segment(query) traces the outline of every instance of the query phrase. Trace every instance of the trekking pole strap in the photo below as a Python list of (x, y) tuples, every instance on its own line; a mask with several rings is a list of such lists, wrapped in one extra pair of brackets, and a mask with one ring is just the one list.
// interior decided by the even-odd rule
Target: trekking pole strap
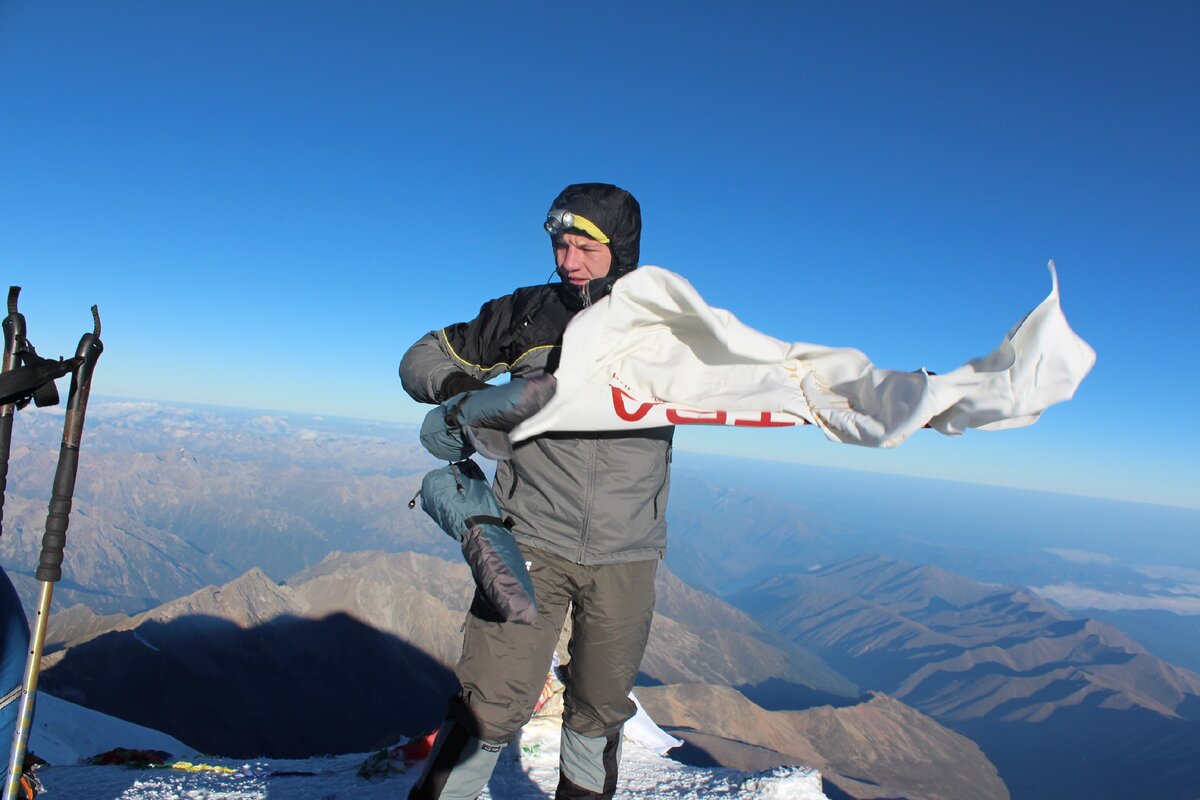
[(74, 369), (76, 361), (51, 360), (40, 357), (26, 335), (26, 322), (24, 317), (17, 309), (17, 300), (20, 290), (19, 286), (10, 286), (8, 298), (8, 316), (3, 320), (4, 344), (3, 363), (0, 373), (0, 415), (10, 415), (17, 409), (24, 408), (32, 398), (37, 407), (57, 406), (59, 399), (54, 381)]
[(80, 363), (78, 358), (56, 361), (42, 358), (35, 353), (27, 351), (19, 357), (24, 364), (0, 373), (0, 405), (7, 409), (14, 405), (18, 408), (24, 408), (32, 398), (37, 407), (45, 407), (57, 405), (59, 398), (54, 381), (73, 370)]

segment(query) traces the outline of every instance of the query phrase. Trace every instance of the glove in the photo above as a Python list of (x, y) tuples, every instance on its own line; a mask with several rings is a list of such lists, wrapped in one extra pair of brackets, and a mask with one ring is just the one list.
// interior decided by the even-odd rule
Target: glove
[(489, 384), (465, 372), (455, 371), (444, 379), (439, 390), (439, 396), (443, 401), (465, 392), (488, 388)]
[[(434, 456), (449, 461), (459, 461), (477, 451), (486, 458), (500, 460), (511, 458), (514, 453), (507, 432), (538, 412), (555, 395), (556, 379), (549, 374), (527, 379), (518, 378), (499, 386), (484, 385), (484, 389), (456, 394), (428, 413), (423, 423), (420, 435), (421, 442)], [(461, 373), (464, 378), (471, 379), (467, 374)]]

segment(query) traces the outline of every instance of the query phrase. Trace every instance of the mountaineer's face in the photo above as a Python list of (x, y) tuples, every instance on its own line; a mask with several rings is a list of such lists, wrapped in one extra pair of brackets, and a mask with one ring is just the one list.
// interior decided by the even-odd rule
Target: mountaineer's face
[(577, 286), (584, 286), (591, 280), (607, 276), (611, 267), (612, 255), (607, 246), (583, 234), (564, 232), (556, 237), (553, 241), (557, 270), (563, 280)]

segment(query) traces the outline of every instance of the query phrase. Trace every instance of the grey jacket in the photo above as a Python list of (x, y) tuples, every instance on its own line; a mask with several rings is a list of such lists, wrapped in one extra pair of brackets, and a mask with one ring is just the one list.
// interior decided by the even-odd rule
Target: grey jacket
[[(673, 427), (630, 432), (556, 432), (542, 435), (516, 445), (514, 457), (498, 465), (493, 490), (503, 511), (514, 520), (513, 533), (519, 541), (584, 565), (659, 559), (666, 553), (665, 511), (668, 497)], [(439, 403), (463, 389), (465, 375), (484, 382), (506, 372), (516, 377), (531, 377), (556, 368), (564, 329), (576, 310), (561, 283), (523, 288), (483, 305), (477, 318), (428, 333), (408, 349), (400, 365), (400, 376), (407, 393), (420, 402)]]

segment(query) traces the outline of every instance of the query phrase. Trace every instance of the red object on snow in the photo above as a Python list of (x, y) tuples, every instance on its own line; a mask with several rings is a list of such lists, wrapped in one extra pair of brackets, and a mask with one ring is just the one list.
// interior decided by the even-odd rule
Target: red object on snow
[(432, 749), (437, 732), (436, 730), (423, 737), (413, 739), (400, 746), (401, 755), (405, 766), (409, 767), (428, 757)]

